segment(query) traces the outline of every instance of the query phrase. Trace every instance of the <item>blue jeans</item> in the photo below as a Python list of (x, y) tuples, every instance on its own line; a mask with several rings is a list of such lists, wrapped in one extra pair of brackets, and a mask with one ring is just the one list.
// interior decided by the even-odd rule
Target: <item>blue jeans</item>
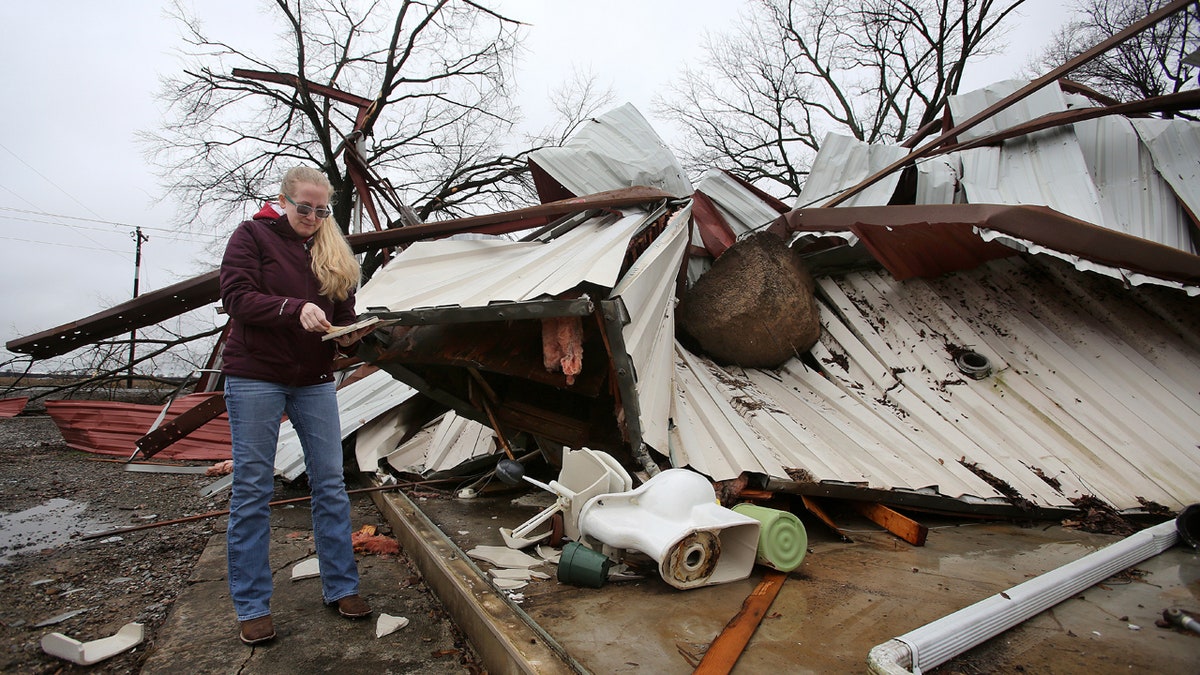
[(351, 541), (350, 506), (343, 479), (343, 458), (337, 402), (334, 383), (294, 387), (259, 380), (227, 376), (225, 394), (232, 436), (233, 481), (227, 535), (229, 588), (239, 622), (271, 614), (269, 605), (273, 587), (269, 556), (270, 533), (269, 506), (274, 489), (274, 460), (282, 415), (286, 412), (303, 447), (307, 477), (312, 491), (312, 521), (321, 577), (323, 601), (328, 604), (358, 592), (359, 578)]

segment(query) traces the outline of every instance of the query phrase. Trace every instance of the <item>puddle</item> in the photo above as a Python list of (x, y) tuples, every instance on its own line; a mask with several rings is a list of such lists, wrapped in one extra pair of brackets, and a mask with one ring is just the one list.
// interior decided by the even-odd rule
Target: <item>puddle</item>
[(10, 562), (11, 557), (20, 553), (61, 546), (70, 542), (73, 535), (98, 530), (109, 525), (87, 514), (87, 504), (61, 498), (54, 498), (40, 505), (16, 513), (0, 514), (0, 565)]

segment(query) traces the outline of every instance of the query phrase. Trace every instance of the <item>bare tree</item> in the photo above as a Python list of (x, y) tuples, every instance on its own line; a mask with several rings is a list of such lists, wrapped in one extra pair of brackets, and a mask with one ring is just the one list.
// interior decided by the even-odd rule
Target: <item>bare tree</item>
[(836, 131), (869, 142), (898, 142), (937, 117), (947, 98), (957, 93), (966, 64), (994, 52), (1008, 17), (1026, 0), (758, 0), (733, 32), (709, 37), (706, 47), (707, 56), (701, 68), (687, 69), (668, 95), (655, 100), (657, 113), (677, 119), (685, 133), (682, 161), (689, 171), (698, 172), (709, 167), (725, 168), (784, 198), (798, 194), (813, 158), (827, 132)]
[[(1200, 5), (1192, 5), (1071, 71), (1067, 76), (1119, 101), (1130, 101), (1159, 96), (1196, 88), (1196, 68), (1183, 63), (1183, 58), (1200, 49)], [(1166, 0), (1084, 0), (1076, 5), (1072, 18), (1059, 29), (1034, 65), (1038, 70), (1049, 70), (1062, 64), (1166, 4)], [(1189, 114), (1177, 113), (1194, 120)]]
[[(422, 215), (463, 213), (476, 198), (504, 199), (523, 187), (512, 179), (515, 158), (505, 159), (499, 147), (517, 117), (509, 99), (513, 58), (521, 25), (474, 0), (378, 0), (360, 4), (337, 0), (275, 0), (268, 6), (283, 37), (246, 46), (232, 45), (208, 34), (202, 22), (177, 3), (174, 12), (184, 29), (190, 62), (182, 74), (164, 79), (161, 94), (172, 122), (160, 133), (146, 136), (152, 157), (160, 164), (167, 191), (181, 202), (184, 213), (209, 228), (222, 224), (272, 192), (285, 169), (301, 162), (323, 169), (335, 187), (335, 218), (345, 226), (350, 220), (353, 186), (341, 154), (361, 137), (361, 154), (376, 175), (385, 176), (405, 204), (416, 204)], [(284, 74), (290, 81), (273, 82), (233, 71), (238, 68)], [(351, 94), (368, 107), (322, 95), (321, 86)]]

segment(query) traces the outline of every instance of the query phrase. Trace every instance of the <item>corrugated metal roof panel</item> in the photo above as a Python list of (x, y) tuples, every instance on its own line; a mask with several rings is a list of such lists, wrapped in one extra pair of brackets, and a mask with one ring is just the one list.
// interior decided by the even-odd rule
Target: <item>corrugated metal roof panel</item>
[(691, 196), (693, 189), (678, 161), (634, 105), (628, 103), (588, 121), (561, 147), (545, 148), (532, 153), (530, 159), (576, 196), (639, 185), (658, 188), (680, 198)]
[(731, 228), (733, 233), (737, 237), (768, 225), (778, 217), (779, 213), (744, 185), (722, 170), (709, 169), (695, 190), (706, 194), (718, 208)]
[[(866, 178), (908, 154), (908, 150), (899, 146), (869, 144), (851, 137), (829, 132), (823, 140), (820, 150), (815, 158), (809, 175), (796, 202), (796, 208), (808, 208), (822, 205), (842, 191), (854, 186)], [(882, 206), (889, 202), (901, 175), (897, 172), (883, 178), (839, 206)]]
[[(1140, 304), (1137, 297), (1097, 277), (1084, 277), (1054, 264), (1038, 265), (1023, 259), (1008, 259), (933, 280), (897, 281), (885, 272), (867, 272), (821, 280), (823, 336), (812, 352), (820, 373), (795, 360), (776, 371), (722, 368), (686, 353), (677, 372), (681, 415), (672, 457), (720, 480), (751, 470), (786, 479), (779, 467), (789, 468), (796, 479), (858, 484), (872, 488), (930, 491), (968, 501), (1000, 499), (999, 490), (968, 468), (977, 466), (1038, 507), (1068, 507), (1071, 499), (1092, 494), (1122, 509), (1137, 508), (1143, 498), (1175, 508), (1200, 499), (1200, 343)], [(985, 380), (969, 380), (955, 368), (951, 354), (967, 348), (989, 357), (997, 371)], [(1164, 290), (1154, 294), (1168, 318), (1195, 307), (1186, 297)]]
[(508, 240), (443, 240), (414, 243), (363, 286), (355, 299), (359, 313), (375, 307), (385, 307), (392, 312), (431, 307), (479, 307), (500, 301), (523, 301), (561, 293), (586, 281), (611, 288), (616, 282), (629, 239), (646, 224), (647, 214), (639, 210), (623, 210), (619, 216), (609, 213), (592, 218), (563, 235), (549, 241), (516, 242)]
[[(109, 401), (65, 400), (47, 400), (45, 404), (46, 410), (59, 428), (67, 445), (77, 450), (127, 458), (134, 452), (136, 441), (148, 432), (162, 411), (162, 406)], [(228, 414), (222, 414), (157, 453), (156, 459), (191, 460), (229, 460), (231, 450)], [(215, 394), (192, 394), (175, 399), (170, 403), (164, 421), (172, 420)]]
[[(993, 134), (1046, 114), (1063, 111), (1068, 108), (1066, 97), (1060, 87), (1051, 83), (986, 119), (960, 135), (960, 141), (967, 141)], [(966, 120), (1024, 87), (1028, 81), (1011, 79), (999, 81), (970, 92), (948, 97), (947, 104), (953, 119), (960, 121)]]
[(642, 441), (666, 453), (673, 364), (675, 282), (688, 241), (691, 207), (686, 207), (673, 214), (666, 228), (649, 248), (644, 252), (611, 292), (610, 297), (622, 300), (632, 320), (621, 329), (625, 348), (634, 364)]
[(957, 153), (963, 166), (962, 182), (967, 202), (977, 204), (1030, 204), (1047, 206), (1067, 215), (1102, 226), (1109, 226), (1100, 206), (1099, 194), (1091, 179), (1081, 150), (1071, 129), (1051, 129), (1004, 142), (1002, 147), (977, 148)]
[(1162, 176), (1171, 186), (1179, 199), (1185, 203), (1192, 213), (1200, 216), (1200, 168), (1196, 159), (1200, 156), (1200, 123), (1177, 119), (1173, 120), (1133, 119), (1132, 123), (1139, 136), (1150, 151), (1155, 165)]
[[(1150, 149), (1141, 142), (1130, 120), (1123, 117), (1107, 117), (1075, 123), (1074, 128), (1092, 177), (1098, 189), (1108, 222), (1117, 230), (1195, 254), (1187, 217), (1174, 191), (1156, 168)], [(1168, 160), (1178, 157), (1173, 152), (1167, 151)], [(1199, 198), (1200, 190), (1192, 189)]]
[(386, 455), (386, 461), (397, 471), (413, 473), (425, 476), (441, 471), (454, 468), (476, 458), (498, 453), (491, 429), (479, 423), (460, 416), (451, 411), (424, 427), (406, 442)]

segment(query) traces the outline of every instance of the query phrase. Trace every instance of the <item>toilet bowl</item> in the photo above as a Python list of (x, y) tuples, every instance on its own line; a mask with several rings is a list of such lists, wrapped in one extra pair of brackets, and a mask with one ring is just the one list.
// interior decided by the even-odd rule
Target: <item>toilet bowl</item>
[(657, 474), (637, 489), (595, 496), (586, 502), (579, 511), (578, 528), (584, 544), (593, 540), (609, 548), (636, 550), (654, 559), (664, 581), (677, 588), (686, 589), (735, 581), (749, 576), (755, 561), (759, 539), (760, 521), (718, 505), (712, 484), (702, 475), (686, 469), (667, 469)]

